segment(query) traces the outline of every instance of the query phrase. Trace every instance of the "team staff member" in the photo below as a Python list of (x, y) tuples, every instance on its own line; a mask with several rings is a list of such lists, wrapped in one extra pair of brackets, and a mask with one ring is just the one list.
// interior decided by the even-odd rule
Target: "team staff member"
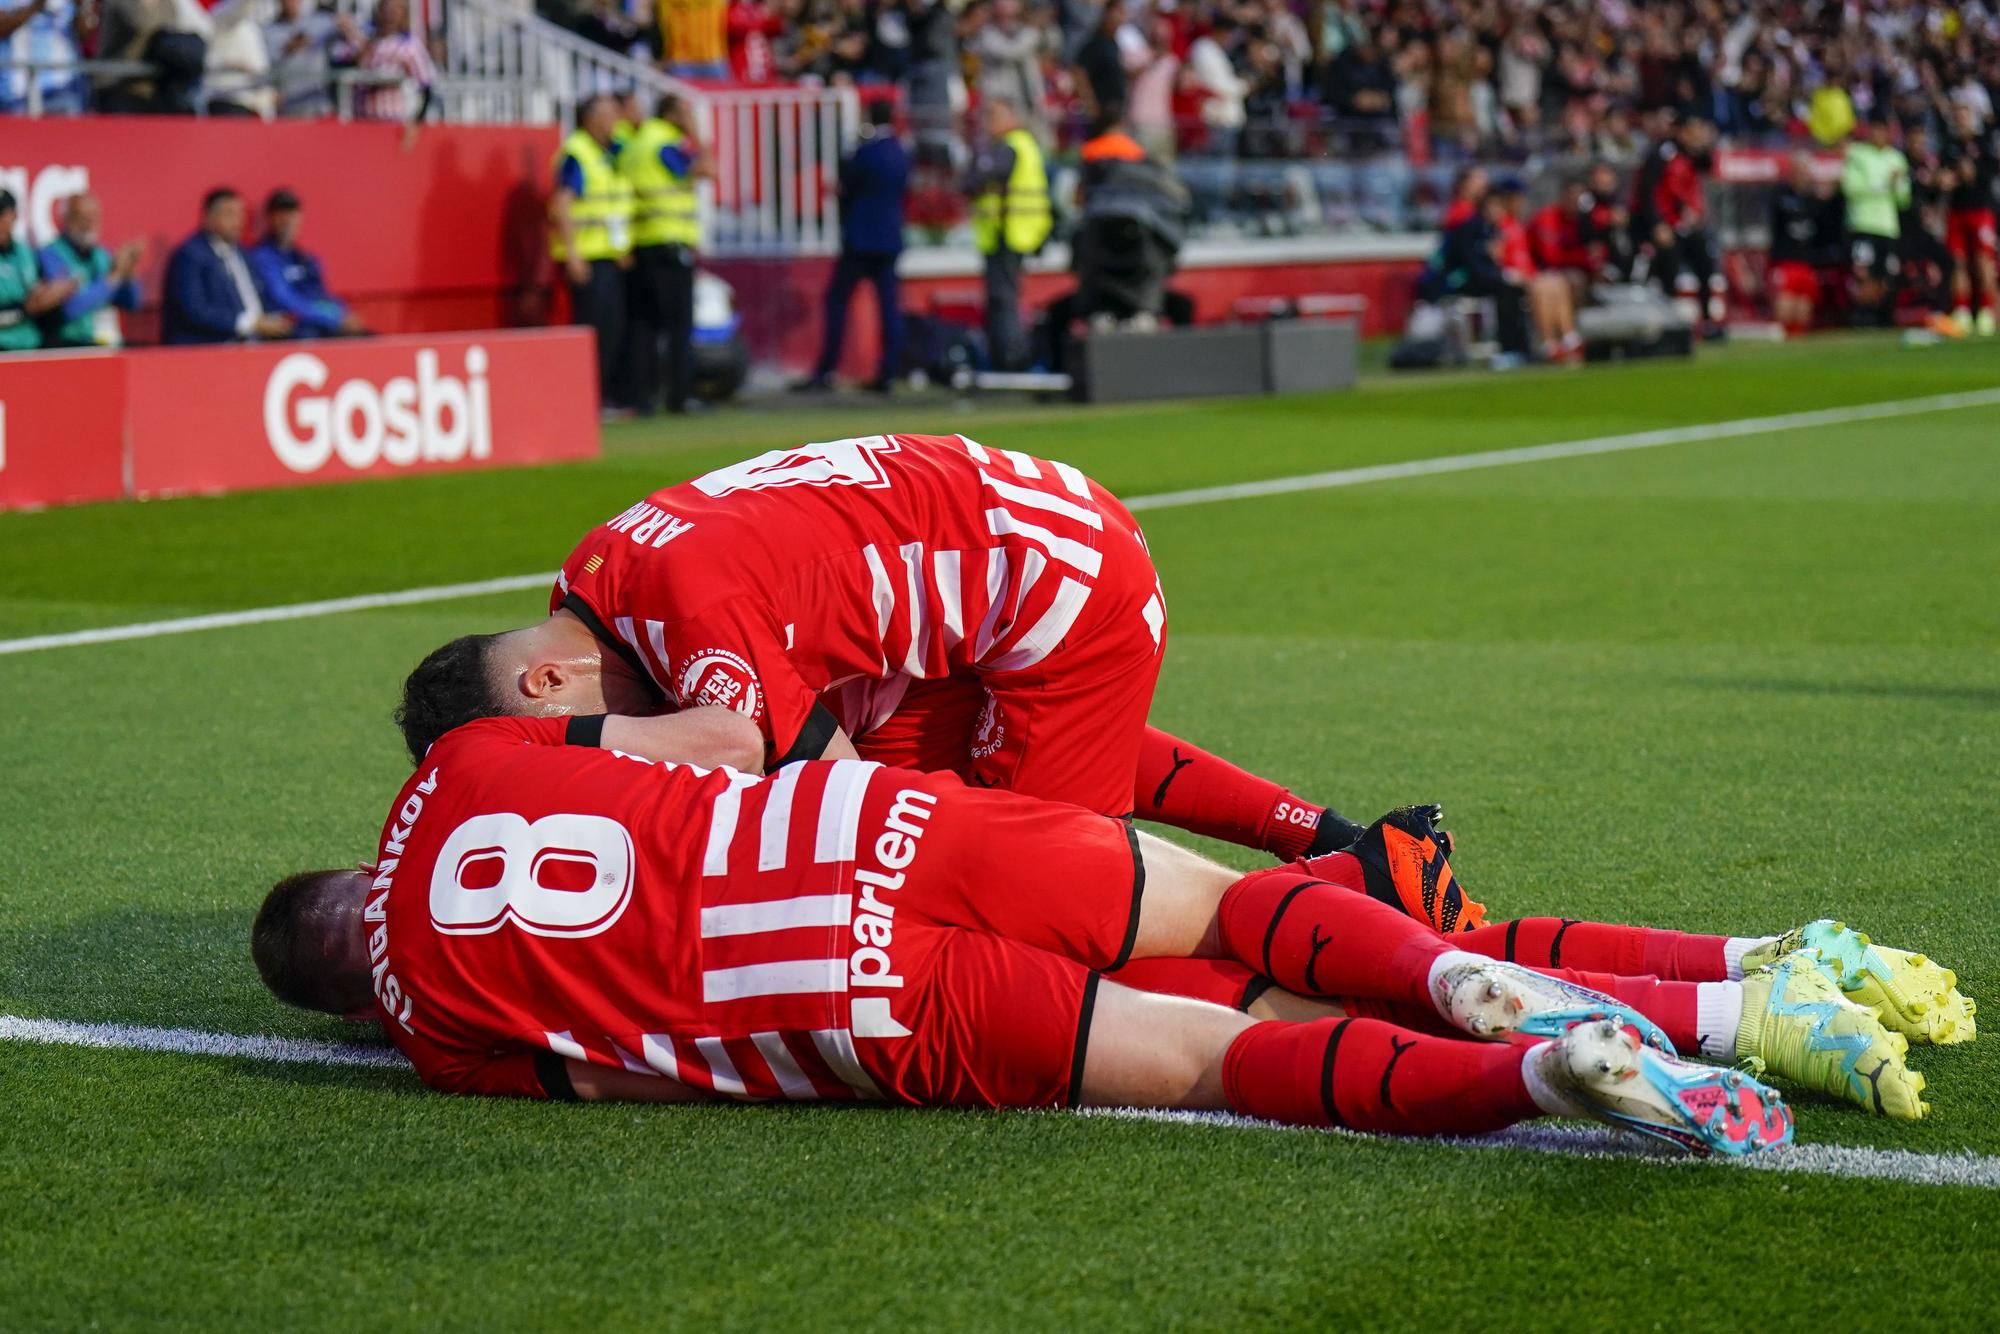
[(275, 309), (292, 316), (297, 322), (297, 335), (303, 337), (357, 336), (369, 332), (356, 315), (327, 288), (320, 259), (303, 249), (299, 239), (303, 224), (302, 206), (297, 194), (283, 187), (273, 192), (266, 201), (266, 232), (262, 241), (247, 253), (247, 260), (257, 281)]
[(1040, 251), (1053, 228), (1046, 163), (1040, 144), (1026, 127), (1019, 104), (999, 96), (986, 102), (987, 146), (976, 161), (965, 192), (974, 198), (974, 240), (985, 261), (985, 329), (992, 366), (1006, 371), (1025, 365), (1026, 339), (1019, 311), (1024, 258)]
[(64, 201), (60, 236), (40, 252), (41, 271), (48, 282), (73, 279), (77, 287), (56, 312), (44, 316), (46, 342), (53, 347), (121, 346), (124, 340), (117, 311), (138, 309), (141, 294), (135, 277), (144, 255), (144, 243), (130, 240), (113, 252), (101, 244), (101, 207), (95, 196), (82, 192)]
[(904, 241), (905, 208), (909, 189), (910, 158), (893, 129), (894, 104), (885, 98), (870, 103), (860, 143), (844, 159), (840, 167), (841, 251), (824, 299), (824, 328), (821, 352), (813, 375), (794, 387), (803, 390), (827, 389), (840, 360), (851, 297), (861, 281), (875, 286), (880, 324), (880, 359), (877, 377), (868, 387), (888, 394), (900, 366), (904, 330), (896, 268)]
[(550, 208), (551, 255), (562, 265), (571, 300), (573, 322), (591, 327), (596, 333), (600, 400), (607, 416), (621, 412), (618, 376), (626, 331), (626, 270), (631, 267), (632, 204), (629, 185), (616, 169), (609, 151), (619, 115), (618, 100), (608, 92), (591, 96), (578, 111), (578, 127), (564, 140), (555, 161), (555, 189)]
[(659, 99), (657, 114), (641, 122), (617, 155), (616, 165), (633, 201), (633, 252), (629, 286), (629, 324), (632, 406), (650, 412), (661, 382), (660, 347), (663, 338), (666, 346), (666, 405), (671, 412), (686, 412), (692, 399), (693, 281), (701, 239), (697, 181), (713, 175), (711, 163), (694, 138), (690, 108), (680, 97), (670, 94)]
[[(1957, 320), (1962, 330), (1974, 328), (1984, 337), (2000, 333), (2000, 241), (1996, 241), (1995, 182), (2000, 176), (2000, 154), (1969, 103), (1954, 104), (1952, 132), (1946, 142), (1946, 161), (1954, 176), (1949, 201), (1947, 241), (1954, 263), (1953, 284)], [(1977, 301), (1976, 324), (1970, 307)]]
[(30, 247), (15, 238), (18, 209), (13, 193), (0, 189), (0, 352), (30, 350), (42, 346), (41, 316), (57, 307), (76, 291), (75, 279), (42, 282), (36, 256)]
[(267, 294), (260, 288), (239, 244), (245, 221), (245, 206), (239, 193), (229, 187), (217, 187), (204, 196), (200, 229), (175, 250), (168, 261), (162, 310), (162, 341), (167, 344), (211, 344), (288, 338), (295, 329), (294, 318), (271, 308)]

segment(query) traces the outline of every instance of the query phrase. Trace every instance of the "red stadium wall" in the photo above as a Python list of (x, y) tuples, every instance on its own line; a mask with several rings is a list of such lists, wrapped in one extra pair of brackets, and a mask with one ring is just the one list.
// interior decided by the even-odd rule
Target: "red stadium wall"
[(254, 213), (269, 190), (286, 185), (301, 194), (306, 210), (305, 245), (324, 261), (330, 286), (373, 328), (388, 333), (472, 329), (539, 323), (546, 268), (544, 233), (545, 184), (559, 137), (554, 127), (428, 127), (405, 149), (398, 125), (90, 117), (8, 121), (0, 137), (0, 185), (19, 197), (30, 239), (38, 246), (54, 235), (54, 211), (60, 198), (87, 188), (103, 200), (105, 237), (113, 244), (140, 237), (149, 248), (142, 279), (148, 308), (127, 322), (133, 341), (154, 340), (160, 285), (168, 253), (195, 229), (201, 196), (212, 186), (229, 184), (244, 194)]

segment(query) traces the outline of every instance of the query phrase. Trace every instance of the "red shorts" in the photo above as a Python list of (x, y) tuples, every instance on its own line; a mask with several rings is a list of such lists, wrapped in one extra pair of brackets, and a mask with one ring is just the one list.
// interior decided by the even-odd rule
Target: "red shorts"
[(1954, 260), (1962, 262), (1974, 254), (1991, 259), (2000, 258), (2000, 244), (1996, 244), (1996, 218), (1993, 209), (1977, 208), (1973, 209), (1953, 209), (1948, 214), (1946, 243)]
[[(1144, 876), (1130, 826), (1086, 811), (967, 787), (948, 777), (891, 772), (878, 774), (863, 805), (858, 869), (867, 869), (869, 832), (894, 828), (890, 813), (900, 794), (917, 790), (937, 797), (900, 889), (872, 892), (859, 876), (850, 932), (856, 949), (875, 945), (886, 958), (859, 969), (848, 991), (855, 1056), (882, 1098), (912, 1104), (999, 1107), (1069, 1105), (1079, 1084), (1098, 971), (1124, 963), (1136, 934)], [(865, 1006), (889, 1022), (860, 1021)], [(859, 979), (872, 972), (883, 976), (880, 986)]]
[(1092, 482), (1093, 496), (1107, 522), (1100, 570), (1082, 614), (1056, 648), (1032, 667), (914, 683), (893, 715), (854, 744), (863, 757), (902, 767), (956, 774), (973, 784), (1076, 805), (1100, 814), (1122, 816), (1132, 812), (1139, 753), (1164, 651), (1165, 611), (1157, 576), (1134, 519), (1115, 498)]
[(1822, 294), (1822, 282), (1819, 271), (1815, 266), (1800, 261), (1782, 261), (1772, 266), (1770, 277), (1771, 287), (1774, 292), (1818, 302)]

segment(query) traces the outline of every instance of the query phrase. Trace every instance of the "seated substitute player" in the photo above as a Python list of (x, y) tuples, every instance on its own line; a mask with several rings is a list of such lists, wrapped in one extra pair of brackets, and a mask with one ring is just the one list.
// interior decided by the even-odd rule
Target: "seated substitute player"
[[(857, 756), (1122, 816), (1132, 814), (1293, 858), (1355, 845), (1362, 828), (1146, 723), (1164, 651), (1167, 613), (1157, 574), (1133, 516), (1109, 492), (1073, 467), (953, 436), (883, 435), (776, 450), (655, 493), (589, 533), (564, 562), (544, 622), (508, 633), (462, 637), (431, 653), (408, 678), (398, 719), (414, 759), (443, 732), (478, 716), (653, 712), (709, 704), (731, 707), (758, 724), (761, 745), (721, 758), (739, 768)], [(1451, 889), (1403, 905), (1445, 931), (1477, 925), (1483, 910)], [(1417, 857), (1428, 832), (1391, 823), (1366, 831), (1379, 863)], [(1390, 896), (1390, 881), (1376, 876), (1370, 892)]]
[[(1365, 893), (1351, 853), (1241, 876), (1092, 813), (857, 761), (791, 765), (770, 780), (641, 758), (685, 759), (684, 736), (659, 718), (491, 719), (471, 723), (439, 742), (396, 798), (374, 867), (291, 876), (271, 892), (252, 932), (257, 967), (280, 999), (333, 1013), (380, 1018), (429, 1083), (451, 1091), (587, 1097), (875, 1097), (981, 1106), (1097, 1102), (1229, 1108), (1274, 1118), (1412, 1133), (1470, 1133), (1544, 1111), (1590, 1110), (1686, 1144), (1733, 1152), (1783, 1134), (1775, 1101), (1640, 1046), (1635, 1032), (1671, 1051), (1675, 1039), (1622, 1000), (1588, 991), (1559, 969), (1543, 973), (1469, 951)], [(1738, 940), (1530, 919), (1461, 937), (1484, 950), (1719, 975), (1766, 957), (1776, 962), (1737, 984), (1606, 977), (1687, 1030), (1680, 1041), (1723, 1044), (1837, 1093), (1870, 1089), (1876, 1109), (1915, 1118), (1922, 1084), (1870, 1012), (1841, 998), (1828, 973), (1896, 994), (1903, 1009), (1955, 999), (1949, 973), (1824, 923), (1793, 937)], [(1198, 970), (1219, 955), (1261, 966), (1296, 1011), (1334, 992), (1356, 995), (1313, 1023), (1258, 1023), (1231, 1010), (1101, 983), (1093, 970), (1145, 957)], [(1558, 1039), (1498, 1057), (1457, 1040), (1463, 1034)]]

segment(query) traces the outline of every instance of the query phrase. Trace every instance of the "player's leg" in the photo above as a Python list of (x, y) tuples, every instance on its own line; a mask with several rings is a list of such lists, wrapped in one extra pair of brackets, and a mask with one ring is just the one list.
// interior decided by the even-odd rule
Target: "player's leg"
[(1331, 808), (1302, 799), (1278, 783), (1254, 775), (1191, 742), (1149, 725), (1142, 734), (1132, 811), (1137, 818), (1172, 825), (1202, 835), (1261, 850), (1287, 861), (1350, 846), (1363, 830)]
[(1224, 1110), (1294, 1124), (1416, 1135), (1486, 1133), (1540, 1115), (1593, 1117), (1654, 1134), (1692, 1149), (1741, 1155), (1790, 1142), (1791, 1117), (1774, 1093), (1744, 1075), (1689, 1065), (1644, 1047), (1611, 1022), (1579, 1025), (1552, 1042), (1479, 1044), (1421, 1033), (1369, 1018), (1330, 1018), (1308, 1023), (1262, 1022), (1196, 1001), (1142, 993), (1105, 982), (1095, 991), (1079, 1066), (1075, 1101), (1088, 1105)]

